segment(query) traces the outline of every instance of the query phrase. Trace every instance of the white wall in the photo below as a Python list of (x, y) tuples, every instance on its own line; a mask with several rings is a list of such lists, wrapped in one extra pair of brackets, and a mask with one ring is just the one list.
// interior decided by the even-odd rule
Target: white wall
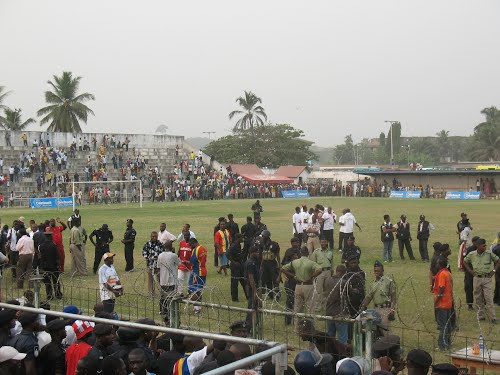
[[(174, 148), (178, 144), (181, 149), (184, 147), (184, 136), (152, 134), (127, 134), (109, 133), (73, 133), (49, 132), (48, 136), (50, 140), (51, 146), (58, 147), (69, 147), (72, 142), (73, 135), (83, 140), (85, 136), (90, 142), (93, 136), (96, 136), (97, 146), (101, 143), (105, 134), (109, 136), (114, 135), (117, 141), (123, 142), (127, 136), (130, 141), (129, 148), (161, 148), (159, 147)], [(44, 141), (47, 137), (47, 132), (37, 132), (35, 131), (15, 132), (10, 131), (11, 143), (13, 147), (22, 147), (23, 143), (21, 139), (22, 134), (26, 132), (30, 148), (34, 139), (39, 140), (41, 134)], [(6, 146), (5, 136), (6, 130), (0, 130), (0, 145)]]

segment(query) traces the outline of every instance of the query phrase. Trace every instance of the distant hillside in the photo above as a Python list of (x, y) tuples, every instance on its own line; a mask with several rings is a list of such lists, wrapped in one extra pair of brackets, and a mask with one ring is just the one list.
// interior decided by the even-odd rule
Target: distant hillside
[(202, 148), (209, 144), (212, 141), (208, 138), (204, 137), (196, 137), (192, 138), (186, 138), (185, 141), (190, 144), (196, 148)]

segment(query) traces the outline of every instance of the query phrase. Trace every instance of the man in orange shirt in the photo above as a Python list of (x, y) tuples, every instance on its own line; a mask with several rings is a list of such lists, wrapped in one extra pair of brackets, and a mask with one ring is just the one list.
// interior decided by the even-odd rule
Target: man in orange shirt
[(434, 296), (435, 315), (439, 329), (438, 344), (440, 350), (443, 351), (449, 349), (450, 345), (451, 332), (454, 325), (453, 290), (453, 282), (451, 274), (447, 268), (448, 262), (446, 257), (440, 257), (437, 262), (439, 270), (435, 277), (433, 290)]
[(222, 270), (227, 277), (228, 259), (226, 253), (228, 251), (231, 244), (232, 240), (230, 232), (226, 229), (227, 223), (225, 220), (219, 223), (220, 229), (215, 233), (214, 240), (215, 248), (217, 249), (218, 257), (219, 268), (217, 272), (220, 274)]

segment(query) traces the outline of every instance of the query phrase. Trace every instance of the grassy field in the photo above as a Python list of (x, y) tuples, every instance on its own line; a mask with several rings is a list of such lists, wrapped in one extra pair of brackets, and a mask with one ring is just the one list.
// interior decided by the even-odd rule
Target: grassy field
[[(500, 332), (498, 327), (486, 322), (478, 322), (475, 313), (467, 310), (463, 288), (463, 274), (457, 271), (456, 261), (458, 248), (456, 231), (456, 223), (461, 212), (467, 212), (474, 230), (472, 234), (484, 237), (490, 243), (499, 229), (499, 201), (490, 201), (398, 200), (371, 198), (311, 198), (302, 200), (268, 199), (262, 200), (264, 211), (262, 217), (272, 234), (272, 239), (279, 242), (283, 253), (288, 246), (292, 232), (291, 219), (295, 206), (303, 202), (310, 206), (319, 203), (332, 206), (338, 215), (344, 208), (349, 207), (364, 231), (355, 231), (356, 241), (362, 250), (361, 267), (367, 273), (368, 283), (373, 280), (373, 261), (382, 259), (382, 246), (379, 226), (383, 221), (383, 214), (390, 214), (394, 223), (402, 213), (406, 214), (412, 227), (414, 253), (418, 258), (418, 243), (416, 239), (416, 225), (419, 215), (423, 214), (436, 228), (429, 241), (429, 250), (432, 256), (431, 244), (435, 241), (449, 243), (452, 249), (450, 260), (453, 272), (455, 297), (460, 329), (456, 334), (453, 348), (458, 349), (470, 344), (482, 332), (487, 340), (494, 340)], [(142, 245), (147, 241), (152, 230), (158, 230), (160, 222), (166, 222), (168, 231), (178, 235), (183, 223), (190, 223), (200, 243), (205, 245), (209, 251), (208, 283), (209, 289), (204, 296), (206, 302), (219, 303), (231, 305), (229, 278), (217, 274), (212, 263), (212, 233), (218, 217), (233, 213), (237, 222), (242, 226), (253, 202), (248, 200), (230, 200), (226, 201), (200, 201), (157, 204), (146, 204), (142, 210), (136, 206), (85, 206), (81, 208), (83, 224), (88, 233), (107, 222), (116, 239), (111, 245), (112, 251), (117, 253), (115, 265), (123, 281), (127, 295), (118, 303), (117, 310), (126, 317), (153, 316), (159, 320), (157, 301), (148, 297), (144, 261), (141, 256)], [(405, 347), (409, 349), (418, 345), (445, 361), (444, 355), (435, 352), (436, 325), (434, 321), (432, 296), (428, 288), (428, 264), (420, 261), (400, 261), (396, 245), (394, 251), (394, 263), (386, 265), (386, 274), (393, 275), (398, 287), (398, 316), (394, 324), (394, 332), (402, 337)], [(65, 300), (53, 303), (66, 304), (74, 300), (88, 310), (97, 298), (97, 277), (92, 274), (93, 248), (87, 244), (87, 264), (90, 271), (89, 276), (76, 279), (63, 278), (65, 289)], [(215, 309), (207, 309), (199, 316), (193, 316), (187, 307), (183, 312), (183, 323), (194, 329), (209, 329), (213, 331), (227, 331), (228, 323), (242, 317), (242, 313), (230, 313)], [(137, 235), (135, 259), (138, 272), (124, 274), (123, 247), (119, 240), (123, 237), (127, 217), (134, 219)], [(72, 210), (4, 210), (0, 214), (2, 224), (12, 225), (13, 219), (23, 216), (28, 220), (33, 218), (38, 222), (53, 217), (61, 217), (65, 222)], [(292, 329), (284, 327), (282, 318), (266, 316), (265, 323), (269, 339), (299, 343)], [(70, 253), (66, 249), (66, 269), (70, 270)], [(335, 251), (334, 264), (340, 263), (340, 253)], [(64, 242), (68, 245), (69, 231), (64, 233)], [(275, 302), (267, 307), (281, 309)], [(490, 346), (498, 350), (500, 345), (492, 342)], [(246, 302), (240, 302), (237, 306), (246, 307)], [(19, 292), (9, 289), (8, 294)]]

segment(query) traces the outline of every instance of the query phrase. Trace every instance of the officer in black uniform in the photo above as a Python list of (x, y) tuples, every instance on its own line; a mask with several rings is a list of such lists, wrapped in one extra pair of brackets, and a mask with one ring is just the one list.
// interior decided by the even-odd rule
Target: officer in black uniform
[(95, 325), (93, 332), (96, 338), (96, 341), (94, 345), (90, 350), (87, 355), (101, 361), (106, 357), (111, 354), (110, 349), (114, 343), (115, 335), (114, 331), (112, 326), (108, 324), (99, 323)]
[(81, 216), (79, 210), (80, 209), (75, 209), (73, 215), (72, 214), (70, 218), (68, 218), (67, 225), (68, 223), (68, 227), (70, 230), (73, 226), (76, 220), (81, 220)]
[(270, 239), (271, 233), (266, 229), (262, 231), (260, 236), (255, 239), (255, 244), (258, 248), (261, 261), (260, 271), (261, 273), (261, 286), (273, 291), (270, 295), (279, 299), (279, 280), (280, 274), (279, 270), (280, 260), (280, 248), (277, 242), (275, 242)]
[(133, 219), (127, 219), (127, 224), (126, 230), (124, 234), (124, 239), (120, 240), (124, 244), (125, 256), (126, 264), (125, 271), (134, 271), (134, 265), (133, 252), (135, 245), (136, 232), (133, 226)]
[(241, 233), (243, 236), (244, 240), (243, 253), (243, 258), (245, 262), (248, 257), (248, 251), (255, 237), (256, 228), (254, 224), (252, 222), (252, 217), (248, 216), (247, 215), (246, 221), (247, 219), (247, 223), (242, 226), (241, 229)]
[[(291, 248), (287, 249), (282, 260), (281, 265), (285, 265), (296, 259), (300, 258), (300, 239), (296, 237), (292, 237), (291, 242)], [(296, 279), (294, 278), (288, 278), (285, 282), (284, 287), (285, 285), (286, 301), (286, 306), (287, 310), (293, 312), (295, 295)], [(285, 315), (285, 325), (291, 325), (293, 320), (291, 315)]]
[(243, 266), (246, 259), (243, 259), (243, 253), (242, 249), (241, 244), (243, 237), (240, 233), (236, 233), (232, 243), (228, 250), (226, 255), (230, 262), (231, 280), (231, 297), (233, 302), (238, 302), (238, 284), (240, 283), (242, 287), (246, 297), (248, 300), (247, 294), (244, 276), (244, 268)]
[[(95, 255), (93, 269), (94, 274), (96, 274), (100, 264), (102, 257), (105, 253), (110, 252), (109, 244), (113, 241), (113, 235), (109, 228), (107, 224), (103, 224), (100, 229), (96, 229), (91, 233), (89, 238), (91, 242), (95, 247)], [(95, 236), (95, 241), (93, 240)]]
[(17, 320), (21, 323), (23, 329), (22, 329), (21, 333), (15, 336), (9, 341), (8, 345), (13, 347), (21, 353), (26, 353), (26, 356), (24, 360), (24, 373), (27, 375), (35, 375), (37, 374), (39, 350), (38, 341), (35, 333), (39, 331), (38, 314), (27, 312), (22, 312)]
[(267, 225), (261, 222), (261, 218), (262, 217), (258, 216), (254, 218), (255, 225), (255, 229), (254, 238), (256, 238), (261, 235), (261, 233), (265, 230), (267, 230)]
[(342, 261), (347, 264), (347, 259), (348, 259), (352, 256), (356, 256), (359, 262), (361, 254), (361, 249), (356, 245), (355, 244), (355, 237), (351, 235), (352, 236), (349, 236), (345, 242), (345, 246), (343, 250), (342, 257)]
[(62, 374), (66, 373), (65, 351), (62, 345), (62, 341), (66, 336), (66, 329), (65, 331), (66, 322), (62, 319), (58, 319), (56, 318), (48, 323), (45, 330), (51, 335), (51, 342), (42, 348), (39, 359), (39, 363), (43, 369), (43, 374)]

